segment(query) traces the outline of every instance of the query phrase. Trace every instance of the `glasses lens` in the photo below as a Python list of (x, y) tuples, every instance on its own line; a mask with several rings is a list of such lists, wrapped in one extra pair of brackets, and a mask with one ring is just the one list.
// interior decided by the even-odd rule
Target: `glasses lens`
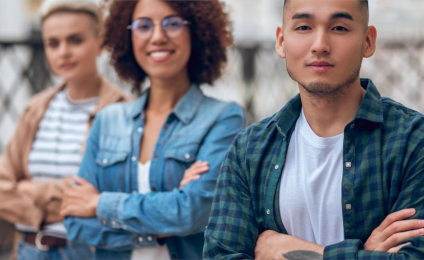
[(178, 16), (173, 16), (165, 19), (164, 20), (162, 25), (164, 30), (168, 37), (176, 37), (180, 35), (184, 27), (184, 22), (182, 18)]
[(132, 32), (138, 37), (142, 39), (146, 39), (149, 38), (153, 30), (153, 24), (151, 20), (150, 19), (142, 18), (134, 21), (132, 25)]

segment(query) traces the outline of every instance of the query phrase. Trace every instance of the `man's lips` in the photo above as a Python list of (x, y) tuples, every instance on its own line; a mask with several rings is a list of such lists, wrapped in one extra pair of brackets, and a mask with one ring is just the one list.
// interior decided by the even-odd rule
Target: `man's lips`
[(307, 63), (307, 67), (309, 67), (316, 72), (323, 72), (327, 71), (332, 68), (334, 67), (334, 65), (326, 61), (315, 61), (308, 64)]

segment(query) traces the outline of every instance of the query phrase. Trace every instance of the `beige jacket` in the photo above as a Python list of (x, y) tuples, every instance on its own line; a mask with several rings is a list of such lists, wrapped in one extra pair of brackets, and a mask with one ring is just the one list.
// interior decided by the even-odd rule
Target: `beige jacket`
[[(21, 223), (32, 226), (39, 230), (41, 224), (44, 220), (48, 222), (54, 222), (60, 220), (59, 214), (61, 201), (62, 196), (65, 190), (71, 186), (73, 182), (71, 177), (63, 179), (61, 182), (54, 181), (38, 182), (32, 182), (31, 177), (28, 171), (28, 158), (40, 122), (50, 102), (56, 93), (64, 89), (64, 84), (55, 88), (48, 89), (34, 96), (28, 105), (18, 122), (13, 136), (0, 160), (0, 218), (12, 223)], [(127, 99), (119, 89), (103, 79), (99, 95), (99, 102), (89, 121), (90, 127), (96, 113), (107, 105), (113, 103), (120, 101), (126, 101)]]

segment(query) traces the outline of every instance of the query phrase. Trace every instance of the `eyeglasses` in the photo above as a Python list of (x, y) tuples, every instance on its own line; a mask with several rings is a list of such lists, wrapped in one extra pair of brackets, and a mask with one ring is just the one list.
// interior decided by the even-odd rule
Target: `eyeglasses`
[(178, 37), (183, 32), (184, 26), (190, 24), (189, 21), (183, 20), (180, 16), (172, 15), (174, 16), (169, 16), (163, 19), (161, 23), (158, 21), (154, 22), (149, 18), (139, 18), (133, 21), (132, 24), (127, 26), (127, 29), (131, 30), (136, 37), (140, 39), (147, 39), (151, 37), (155, 25), (160, 23), (163, 31), (167, 37), (172, 38)]

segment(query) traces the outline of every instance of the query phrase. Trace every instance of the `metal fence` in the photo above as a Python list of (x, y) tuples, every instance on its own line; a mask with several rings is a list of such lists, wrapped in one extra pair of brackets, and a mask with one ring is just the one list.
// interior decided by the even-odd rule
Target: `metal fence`
[[(246, 110), (248, 124), (269, 116), (277, 111), (293, 96), (298, 92), (297, 84), (291, 80), (286, 71), (285, 61), (276, 54), (272, 43), (249, 47), (237, 47), (229, 52), (229, 63), (222, 78), (216, 82), (214, 87), (205, 86), (201, 87), (207, 95), (222, 99), (235, 101), (243, 106)], [(13, 132), (15, 124), (23, 110), (31, 95), (52, 84), (52, 78), (48, 71), (40, 39), (34, 38), (30, 41), (22, 42), (0, 42), (0, 155)], [(380, 43), (375, 54), (372, 58), (364, 60), (360, 76), (372, 78), (382, 94), (392, 98), (403, 104), (424, 113), (424, 94), (421, 86), (424, 79), (424, 41), (400, 42), (392, 41)], [(107, 55), (101, 58), (99, 62), (100, 71), (112, 81), (121, 86), (128, 88), (127, 84), (120, 82), (110, 65), (109, 66)]]

